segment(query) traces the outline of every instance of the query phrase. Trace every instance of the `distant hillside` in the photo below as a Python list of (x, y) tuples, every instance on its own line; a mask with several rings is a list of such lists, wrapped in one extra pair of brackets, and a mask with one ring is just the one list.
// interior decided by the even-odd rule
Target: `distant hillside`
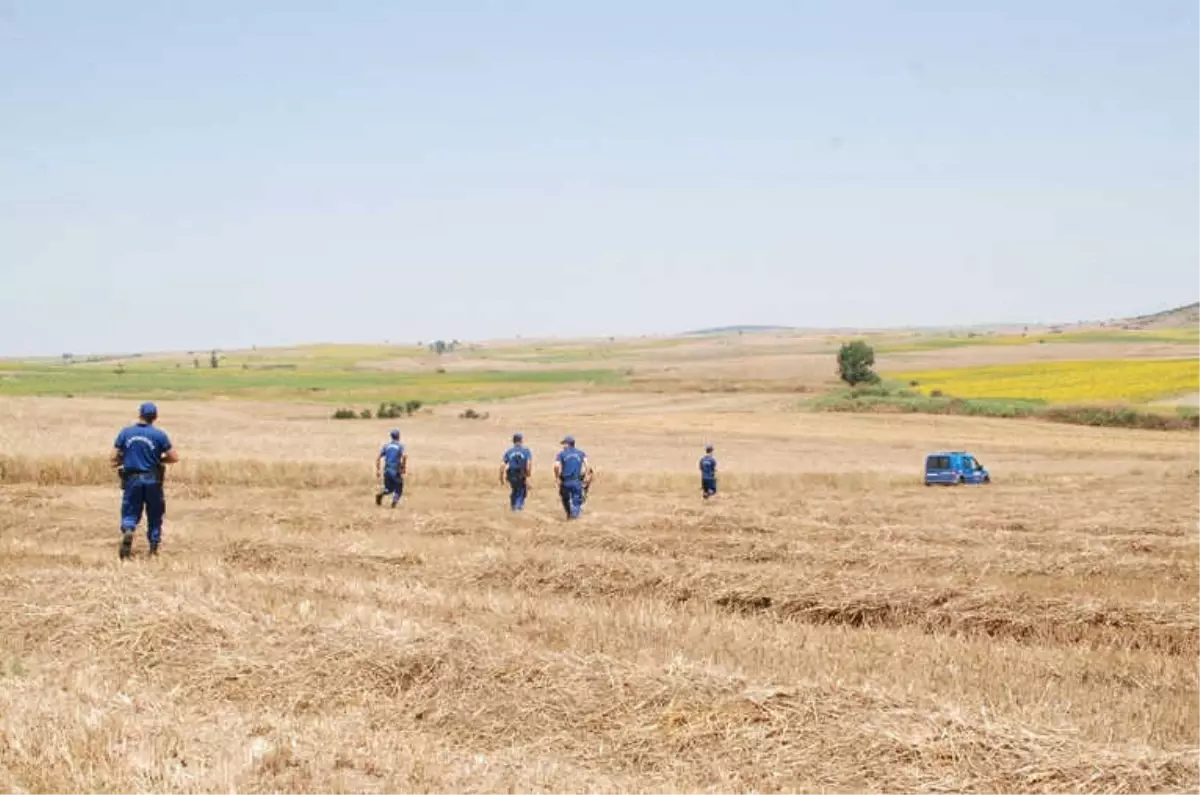
[(1129, 318), (1121, 321), (1125, 326), (1140, 329), (1161, 329), (1191, 327), (1200, 325), (1200, 301), (1157, 313)]
[(712, 335), (738, 333), (758, 333), (784, 331), (794, 330), (793, 327), (772, 325), (734, 325), (689, 331), (684, 333), (684, 336)]

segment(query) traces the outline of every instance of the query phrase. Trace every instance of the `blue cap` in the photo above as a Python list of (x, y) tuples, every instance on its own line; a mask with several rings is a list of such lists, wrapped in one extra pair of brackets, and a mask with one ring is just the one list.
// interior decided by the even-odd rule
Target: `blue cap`
[(514, 434), (512, 438), (514, 442), (519, 442), (523, 440), (523, 434), (519, 432)]
[(155, 418), (158, 413), (156, 405), (152, 402), (144, 402), (139, 408), (139, 416), (146, 418)]
[(566, 444), (574, 444), (575, 440), (573, 436), (568, 435), (563, 438), (561, 443)]
[(400, 433), (398, 429), (394, 429), (390, 431), (390, 435), (392, 439), (400, 439)]

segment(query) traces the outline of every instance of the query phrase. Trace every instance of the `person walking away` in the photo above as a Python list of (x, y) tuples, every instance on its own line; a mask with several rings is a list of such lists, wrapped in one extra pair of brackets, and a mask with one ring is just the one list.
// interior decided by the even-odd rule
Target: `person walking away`
[(714, 449), (712, 445), (707, 445), (705, 451), (705, 455), (699, 459), (699, 467), (701, 475), (701, 482), (703, 498), (708, 499), (717, 493), (717, 462), (715, 458), (712, 454)]
[(139, 408), (139, 418), (136, 424), (125, 427), (116, 435), (110, 460), (117, 469), (122, 483), (120, 560), (128, 560), (132, 555), (133, 537), (144, 510), (147, 522), (147, 537), (150, 555), (157, 555), (162, 537), (162, 525), (166, 507), (163, 486), (166, 465), (177, 463), (178, 457), (167, 434), (154, 426), (158, 413), (156, 405), (146, 401)]
[(532, 474), (532, 451), (523, 445), (523, 436), (520, 432), (512, 436), (513, 446), (504, 452), (500, 475), (501, 484), (507, 483), (510, 487), (510, 507), (512, 511), (522, 511), (528, 494), (528, 480)]
[(556, 456), (554, 469), (564, 510), (568, 519), (574, 519), (579, 517), (583, 501), (583, 483), (590, 479), (591, 467), (584, 452), (576, 447), (575, 439), (569, 435), (562, 440), (563, 449)]
[(382, 505), (383, 498), (389, 494), (393, 495), (391, 507), (395, 508), (398, 503), (402, 499), (408, 459), (404, 445), (400, 443), (400, 431), (393, 429), (390, 433), (390, 441), (382, 447), (376, 461), (376, 479), (380, 478), (382, 468), (383, 487), (375, 496), (376, 506)]

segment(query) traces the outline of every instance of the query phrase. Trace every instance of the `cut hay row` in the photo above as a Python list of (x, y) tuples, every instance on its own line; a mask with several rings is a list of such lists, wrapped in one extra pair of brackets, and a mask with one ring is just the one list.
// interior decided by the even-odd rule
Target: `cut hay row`
[[(167, 483), (200, 487), (233, 485), (244, 487), (326, 489), (360, 486), (373, 477), (373, 460), (366, 456), (361, 461), (289, 461), (258, 459), (186, 459), (168, 469)], [(920, 470), (909, 473), (859, 472), (776, 472), (742, 471), (721, 475), (721, 482), (726, 490), (790, 492), (800, 495), (805, 489), (826, 488), (865, 492), (877, 489), (921, 485)], [(105, 456), (40, 456), (0, 454), (0, 485), (28, 483), (49, 486), (117, 485), (117, 475)], [(415, 487), (491, 487), (496, 481), (499, 463), (495, 467), (476, 464), (451, 465), (443, 464), (424, 465), (414, 459), (406, 481)], [(698, 488), (698, 474), (631, 469), (619, 471), (607, 465), (597, 467), (597, 483), (616, 490), (658, 492)], [(1027, 485), (1054, 482), (1084, 483), (1078, 476), (1034, 476), (1016, 473), (1005, 478), (1006, 485)], [(553, 486), (548, 464), (535, 473), (533, 486)], [(1187, 478), (1187, 473), (1167, 477)]]
[[(42, 636), (36, 646), (60, 651), (29, 683), (69, 666), (81, 677), (74, 723), (62, 720), (63, 705), (50, 693), (38, 711), (6, 709), (20, 691), (0, 690), (0, 768), (21, 773), (38, 769), (43, 790), (66, 791), (146, 777), (182, 789), (193, 775), (240, 785), (229, 769), (246, 771), (241, 775), (293, 774), (274, 781), (280, 789), (329, 790), (338, 780), (338, 727), (361, 726), (361, 733), (434, 733), (487, 758), (517, 749), (529, 765), (561, 761), (574, 770), (602, 767), (619, 781), (642, 781), (641, 790), (694, 790), (700, 782), (726, 790), (790, 791), (820, 789), (962, 791), (1175, 791), (1197, 778), (1194, 752), (1150, 748), (1136, 743), (1092, 743), (1062, 729), (1017, 723), (988, 711), (966, 712), (929, 697), (847, 686), (818, 675), (777, 687), (688, 662), (657, 669), (607, 655), (549, 651), (512, 635), (501, 625), (430, 625), (409, 619), (390, 624), (366, 618), (271, 617), (233, 610), (218, 594), (165, 605), (137, 597), (121, 600), (119, 579), (94, 584), (87, 611), (45, 612), (43, 619), (59, 619), (56, 632)], [(202, 724), (167, 720), (193, 703), (261, 715), (259, 725), (239, 725), (239, 735), (197, 732)], [(161, 725), (169, 739), (150, 756), (123, 755), (118, 748), (136, 714), (143, 726)], [(412, 771), (398, 770), (383, 756), (374, 769), (384, 789), (409, 789)], [(129, 709), (90, 700), (104, 682), (120, 683)], [(0, 600), (0, 630), (13, 631), (19, 604), (10, 596)], [(305, 725), (301, 743), (289, 743), (280, 726)], [(85, 768), (70, 763), (82, 753), (90, 762)]]
[(1039, 597), (1017, 591), (966, 583), (913, 585), (893, 577), (851, 578), (819, 566), (798, 569), (682, 562), (678, 565), (611, 556), (586, 562), (544, 550), (457, 557), (458, 543), (435, 554), (435, 547), (401, 554), (329, 551), (285, 545), (235, 541), (226, 545), (217, 560), (233, 571), (305, 573), (314, 578), (398, 575), (446, 588), (507, 588), (538, 596), (592, 600), (650, 599), (668, 605), (688, 604), (776, 621), (866, 629), (908, 628), (950, 636), (998, 638), (1034, 645), (1077, 645), (1098, 649), (1147, 650), (1178, 657), (1200, 653), (1200, 628), (1195, 617), (1200, 607), (1194, 602), (1151, 602), (1081, 597)]
[[(373, 463), (369, 457), (360, 462), (342, 462), (196, 459), (183, 461), (168, 470), (167, 483), (193, 486), (237, 486), (321, 489), (361, 486), (372, 479)], [(0, 484), (35, 483), (39, 485), (117, 485), (117, 477), (107, 459), (101, 456), (71, 457), (37, 457), (0, 454)], [(839, 474), (780, 474), (751, 472), (732, 475), (725, 480), (732, 487), (759, 489), (823, 486), (863, 490), (899, 482), (914, 482), (914, 478), (857, 473)], [(414, 487), (491, 487), (496, 483), (498, 468), (478, 465), (423, 465), (413, 463), (407, 482)], [(659, 491), (695, 486), (698, 476), (653, 472), (615, 472), (600, 470), (597, 480), (613, 488)], [(534, 485), (552, 485), (547, 471), (534, 478)]]
[(800, 583), (750, 576), (743, 571), (724, 573), (718, 570), (648, 570), (631, 567), (618, 560), (586, 564), (527, 555), (516, 561), (499, 560), (490, 566), (462, 573), (473, 583), (503, 584), (533, 592), (581, 597), (651, 597), (669, 602), (697, 601), (734, 612), (758, 614), (776, 620), (870, 628), (912, 626), (928, 632), (1004, 638), (1033, 643), (1077, 644), (1135, 650), (1148, 649), (1171, 655), (1194, 655), (1200, 651), (1200, 629), (1196, 622), (1197, 603), (1135, 604), (1095, 600), (1049, 599), (985, 588), (971, 589), (932, 586), (886, 587), (867, 580), (851, 581), (830, 575)]

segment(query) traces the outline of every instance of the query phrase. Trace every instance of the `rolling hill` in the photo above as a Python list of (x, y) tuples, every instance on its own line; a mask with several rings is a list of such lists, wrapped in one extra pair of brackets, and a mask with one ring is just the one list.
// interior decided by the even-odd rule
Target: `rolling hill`
[(1149, 330), (1192, 327), (1200, 324), (1200, 302), (1194, 302), (1171, 309), (1151, 314), (1128, 318), (1121, 322), (1130, 327)]

